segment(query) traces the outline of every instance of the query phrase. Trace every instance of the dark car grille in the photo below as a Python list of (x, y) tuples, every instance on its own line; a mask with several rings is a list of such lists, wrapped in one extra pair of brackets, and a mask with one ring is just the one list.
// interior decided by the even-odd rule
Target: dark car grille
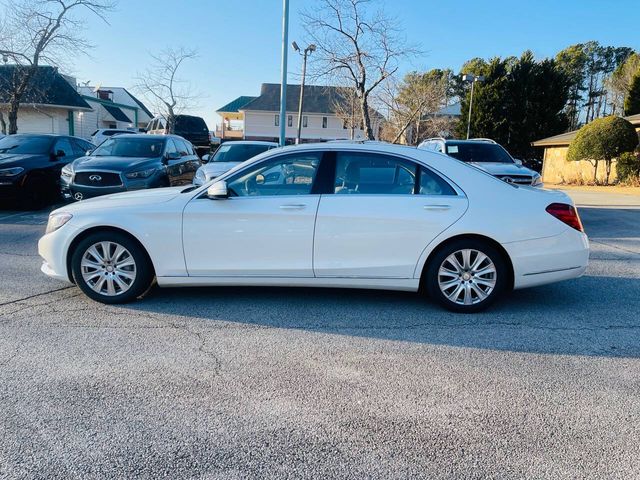
[(498, 178), (509, 183), (520, 185), (531, 185), (532, 181), (532, 177), (529, 175), (497, 175), (497, 179)]
[(118, 173), (106, 172), (77, 172), (74, 177), (74, 184), (80, 185), (98, 187), (109, 187), (122, 185), (122, 181), (120, 176)]

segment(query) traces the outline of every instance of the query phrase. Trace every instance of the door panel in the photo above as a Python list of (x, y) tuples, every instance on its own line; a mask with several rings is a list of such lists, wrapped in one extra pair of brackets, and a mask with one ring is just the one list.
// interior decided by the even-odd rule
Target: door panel
[(314, 224), (320, 195), (281, 195), (276, 196), (242, 196), (219, 200), (205, 198), (195, 199), (185, 207), (183, 221), (184, 252), (189, 276), (270, 276), (313, 277), (312, 258)]
[(416, 195), (322, 195), (318, 211), (314, 247), (314, 272), (317, 277), (405, 278), (412, 278), (416, 264), (424, 248), (440, 233), (460, 218), (466, 209), (467, 201), (465, 197)]

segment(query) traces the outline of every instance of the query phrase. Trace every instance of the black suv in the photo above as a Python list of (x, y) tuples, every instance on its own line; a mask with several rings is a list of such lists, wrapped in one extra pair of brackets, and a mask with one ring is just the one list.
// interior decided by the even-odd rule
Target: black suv
[(62, 168), (70, 162), (84, 155), (96, 146), (82, 139), (70, 136), (25, 134), (15, 134), (0, 138), (0, 201), (5, 204), (10, 200), (19, 200), (27, 207), (38, 208), (58, 198), (58, 182)]
[(179, 136), (172, 135), (122, 134), (107, 139), (89, 155), (73, 162), (62, 169), (60, 180), (63, 197), (69, 199), (80, 200), (101, 195), (133, 190), (190, 184), (196, 171), (201, 164), (191, 144)]
[[(176, 115), (174, 128), (172, 133), (184, 138), (193, 144), (196, 148), (198, 155), (202, 156), (210, 151), (211, 145), (208, 128), (205, 122), (201, 117), (186, 115)], [(152, 134), (167, 134), (169, 133), (166, 127), (166, 120), (160, 116), (153, 119), (149, 124), (147, 128), (147, 133)]]

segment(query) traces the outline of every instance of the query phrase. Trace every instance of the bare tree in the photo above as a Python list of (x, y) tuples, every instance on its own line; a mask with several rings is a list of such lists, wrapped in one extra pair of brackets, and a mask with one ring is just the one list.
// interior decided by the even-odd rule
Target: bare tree
[(374, 140), (370, 103), (372, 92), (396, 72), (401, 59), (418, 51), (406, 44), (395, 21), (380, 10), (370, 14), (367, 10), (373, 0), (318, 0), (313, 10), (308, 10), (302, 13), (303, 24), (311, 42), (318, 47), (311, 61), (311, 73), (318, 77), (328, 77), (339, 84), (353, 88), (358, 102), (359, 113), (366, 138)]
[(10, 78), (4, 87), (7, 100), (8, 130), (3, 116), (1, 123), (10, 134), (16, 133), (18, 111), (22, 100), (41, 64), (57, 66), (66, 59), (87, 51), (91, 46), (81, 35), (84, 28), (84, 22), (74, 14), (84, 10), (106, 21), (105, 15), (114, 8), (115, 2), (110, 0), (10, 0), (5, 3), (6, 16), (0, 28), (0, 54), (6, 63), (10, 61), (14, 64)]
[(168, 132), (173, 133), (175, 118), (179, 113), (192, 106), (192, 102), (200, 96), (194, 93), (190, 83), (179, 78), (178, 72), (184, 63), (197, 57), (197, 51), (181, 47), (175, 49), (167, 48), (158, 55), (151, 55), (153, 63), (146, 71), (137, 75), (135, 89), (150, 100), (155, 110), (166, 118)]

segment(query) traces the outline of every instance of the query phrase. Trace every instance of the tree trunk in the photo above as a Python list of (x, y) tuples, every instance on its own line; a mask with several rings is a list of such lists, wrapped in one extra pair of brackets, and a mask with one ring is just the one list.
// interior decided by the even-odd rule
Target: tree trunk
[(18, 133), (17, 120), (19, 105), (19, 101), (13, 100), (10, 104), (8, 115), (8, 119), (9, 123), (8, 128), (8, 134), (14, 134)]
[(597, 184), (597, 177), (598, 163), (600, 163), (596, 160), (595, 162), (594, 160), (594, 170), (593, 183), (596, 184)]
[(7, 131), (7, 125), (2, 111), (0, 111), (0, 133), (4, 135), (6, 135)]
[(610, 172), (611, 174), (612, 160), (610, 159), (606, 159), (605, 162), (606, 172), (605, 181), (605, 185), (607, 185), (609, 184)]
[(362, 95), (360, 99), (361, 114), (364, 132), (366, 140), (375, 140), (372, 127), (371, 122), (368, 105), (368, 99), (366, 95)]

